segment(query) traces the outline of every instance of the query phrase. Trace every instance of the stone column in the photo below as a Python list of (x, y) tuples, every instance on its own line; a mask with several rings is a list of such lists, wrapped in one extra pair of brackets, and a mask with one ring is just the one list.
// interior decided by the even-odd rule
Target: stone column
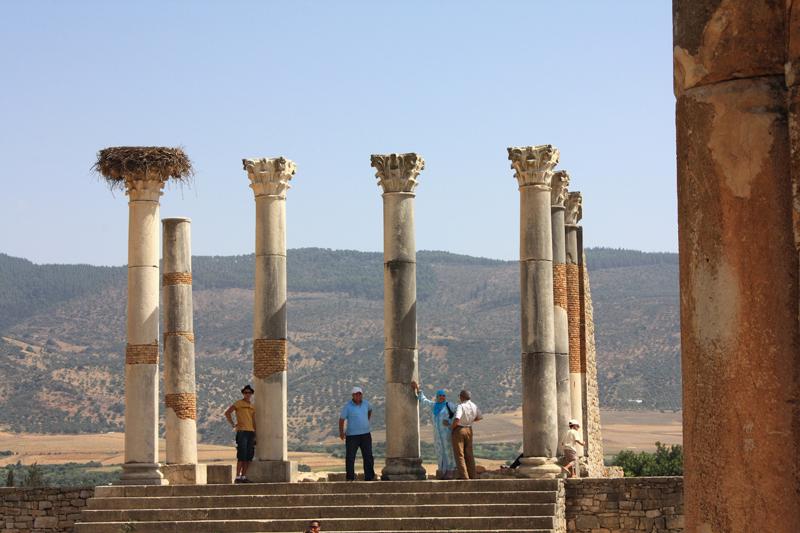
[(256, 201), (255, 290), (253, 340), (255, 411), (257, 442), (255, 460), (248, 471), (248, 478), (258, 482), (292, 481), (296, 466), (288, 461), (287, 438), (287, 327), (286, 308), (287, 298), (285, 216), (286, 192), (296, 169), (295, 163), (282, 157), (268, 159), (244, 159), (243, 164), (254, 192)]
[(551, 145), (508, 148), (508, 156), (519, 185), (520, 201), (521, 342), (522, 348), (521, 363), (523, 394), (523, 457), (520, 474), (534, 478), (553, 478), (561, 472), (560, 467), (555, 464), (558, 439), (556, 370), (554, 324), (553, 256), (551, 215), (551, 181), (554, 167), (558, 163), (559, 151)]
[(384, 328), (385, 348), (384, 352), (385, 374), (386, 464), (380, 477), (385, 480), (402, 480), (425, 479), (426, 474), (420, 455), (418, 402), (410, 387), (411, 381), (418, 381), (417, 323), (416, 318), (416, 254), (414, 220), (414, 202), (417, 179), (424, 166), (424, 159), (415, 153), (371, 155), (371, 164), (376, 170), (376, 176), (383, 191), (384, 229)]
[(163, 232), (163, 261), (162, 292), (164, 331), (164, 377), (166, 416), (166, 465), (162, 466), (162, 472), (172, 484), (191, 484), (204, 483), (206, 471), (197, 464), (195, 357), (193, 325), (193, 317), (190, 218), (169, 218), (162, 220)]
[[(570, 388), (572, 418), (581, 422), (581, 433), (585, 436), (585, 428), (583, 424), (583, 374), (581, 370), (581, 318), (580, 295), (580, 269), (579, 264), (581, 251), (578, 247), (578, 223), (582, 216), (582, 197), (580, 192), (570, 192), (565, 203), (566, 207), (565, 220), (566, 255), (569, 331), (569, 354)], [(579, 455), (583, 454), (582, 447), (579, 447)]]
[(800, 369), (798, 319), (798, 262), (792, 230), (793, 211), (785, 65), (787, 28), (798, 28), (787, 21), (787, 2), (679, 0), (673, 1), (676, 113), (683, 398), (685, 526), (686, 533), (729, 533), (749, 531), (795, 533), (800, 523), (800, 461), (796, 444), (800, 439)]
[(572, 415), (570, 401), (569, 342), (568, 315), (566, 252), (565, 233), (565, 208), (564, 204), (567, 194), (567, 188), (569, 184), (569, 174), (562, 169), (553, 173), (551, 196), (551, 204), (553, 255), (554, 322), (554, 335), (555, 343), (558, 432), (559, 437), (569, 429), (568, 422)]
[(127, 317), (126, 321), (127, 337), (125, 368), (125, 461), (120, 479), (120, 484), (153, 485), (166, 484), (158, 463), (158, 396), (159, 314), (159, 201), (165, 180), (145, 173), (125, 178), (126, 192), (129, 198), (128, 281)]

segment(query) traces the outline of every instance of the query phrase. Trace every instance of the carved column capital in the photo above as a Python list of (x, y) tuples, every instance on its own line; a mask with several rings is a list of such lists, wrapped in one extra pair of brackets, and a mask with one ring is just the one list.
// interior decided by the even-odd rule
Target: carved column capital
[(565, 223), (569, 225), (576, 225), (582, 218), (582, 196), (580, 192), (577, 191), (569, 193), (565, 202), (566, 211), (565, 214)]
[(384, 193), (391, 193), (402, 192), (413, 193), (418, 183), (417, 177), (424, 168), (424, 159), (416, 153), (409, 153), (401, 154), (393, 153), (391, 154), (373, 154), (370, 158), (372, 167), (376, 169), (376, 175), (379, 184), (382, 188)]
[(570, 181), (570, 177), (568, 172), (564, 170), (557, 170), (553, 174), (551, 189), (551, 205), (555, 207), (563, 207), (568, 194), (568, 186)]
[(124, 184), (126, 193), (129, 197), (131, 201), (153, 201), (158, 202), (160, 197), (163, 193), (163, 190), (166, 180), (152, 177), (148, 178), (143, 174), (138, 174), (133, 177), (125, 178)]
[(559, 161), (559, 150), (550, 144), (524, 147), (508, 147), (508, 158), (511, 162), (511, 167), (514, 171), (520, 187), (532, 186), (550, 191), (553, 169)]
[(286, 192), (290, 187), (289, 183), (296, 171), (296, 163), (283, 157), (271, 158), (243, 159), (243, 168), (247, 171), (250, 182), (250, 187), (253, 189), (256, 196), (277, 196), (285, 198)]

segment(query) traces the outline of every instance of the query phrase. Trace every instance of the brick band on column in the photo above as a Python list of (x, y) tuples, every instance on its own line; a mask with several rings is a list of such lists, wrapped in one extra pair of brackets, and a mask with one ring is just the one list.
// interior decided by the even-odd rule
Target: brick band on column
[(195, 338), (193, 332), (186, 332), (180, 331), (178, 332), (165, 332), (163, 335), (165, 343), (167, 338), (170, 337), (179, 336), (184, 338), (193, 344), (195, 342)]
[(262, 379), (268, 377), (273, 374), (286, 371), (288, 367), (287, 354), (287, 343), (286, 339), (255, 339), (253, 351), (254, 357), (254, 376)]
[(195, 420), (197, 419), (196, 410), (196, 393), (173, 393), (165, 395), (165, 404), (167, 408), (172, 408), (178, 418)]
[(179, 285), (192, 285), (192, 272), (174, 272), (172, 273), (167, 273), (163, 274), (162, 279), (162, 286)]
[(567, 277), (567, 264), (554, 263), (553, 268), (554, 304), (566, 310), (568, 306)]
[(579, 291), (579, 268), (577, 264), (565, 264), (567, 284), (570, 289), (567, 305), (569, 340), (569, 360), (571, 373), (581, 373), (581, 311)]
[(579, 311), (580, 317), (579, 331), (580, 339), (580, 373), (586, 374), (587, 369), (587, 354), (586, 331), (586, 312), (585, 289), (585, 280), (588, 273), (584, 265), (579, 265), (579, 301), (580, 307)]
[(139, 345), (131, 344), (126, 344), (125, 363), (128, 364), (158, 364), (159, 351), (159, 347), (157, 343), (153, 344), (143, 344)]

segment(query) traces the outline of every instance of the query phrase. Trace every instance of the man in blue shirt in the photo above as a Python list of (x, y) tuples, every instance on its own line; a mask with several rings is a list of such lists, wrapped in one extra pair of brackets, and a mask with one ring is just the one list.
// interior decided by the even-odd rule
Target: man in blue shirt
[[(346, 441), (346, 480), (351, 481), (355, 480), (355, 473), (354, 466), (357, 449), (361, 450), (364, 467), (364, 476), (366, 481), (371, 481), (375, 478), (370, 427), (370, 420), (372, 411), (368, 401), (363, 399), (363, 390), (359, 387), (353, 387), (352, 392), (352, 400), (347, 402), (341, 410), (339, 421), (339, 438)], [(345, 422), (347, 423), (345, 433)]]

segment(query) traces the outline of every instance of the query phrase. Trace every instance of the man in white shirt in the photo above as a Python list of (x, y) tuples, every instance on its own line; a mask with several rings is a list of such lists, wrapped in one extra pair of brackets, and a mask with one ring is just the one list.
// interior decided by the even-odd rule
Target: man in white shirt
[(569, 428), (562, 438), (561, 443), (564, 455), (564, 461), (565, 465), (562, 468), (568, 477), (575, 477), (577, 470), (577, 445), (585, 446), (584, 442), (580, 440), (581, 435), (578, 430), (580, 426), (579, 422), (572, 418), (569, 422)]
[(482, 419), (482, 415), (479, 408), (471, 400), (471, 395), (469, 391), (463, 390), (459, 394), (460, 402), (457, 407), (452, 424), (452, 442), (458, 474), (458, 479), (476, 479), (476, 470), (473, 452), (473, 437), (472, 424)]

